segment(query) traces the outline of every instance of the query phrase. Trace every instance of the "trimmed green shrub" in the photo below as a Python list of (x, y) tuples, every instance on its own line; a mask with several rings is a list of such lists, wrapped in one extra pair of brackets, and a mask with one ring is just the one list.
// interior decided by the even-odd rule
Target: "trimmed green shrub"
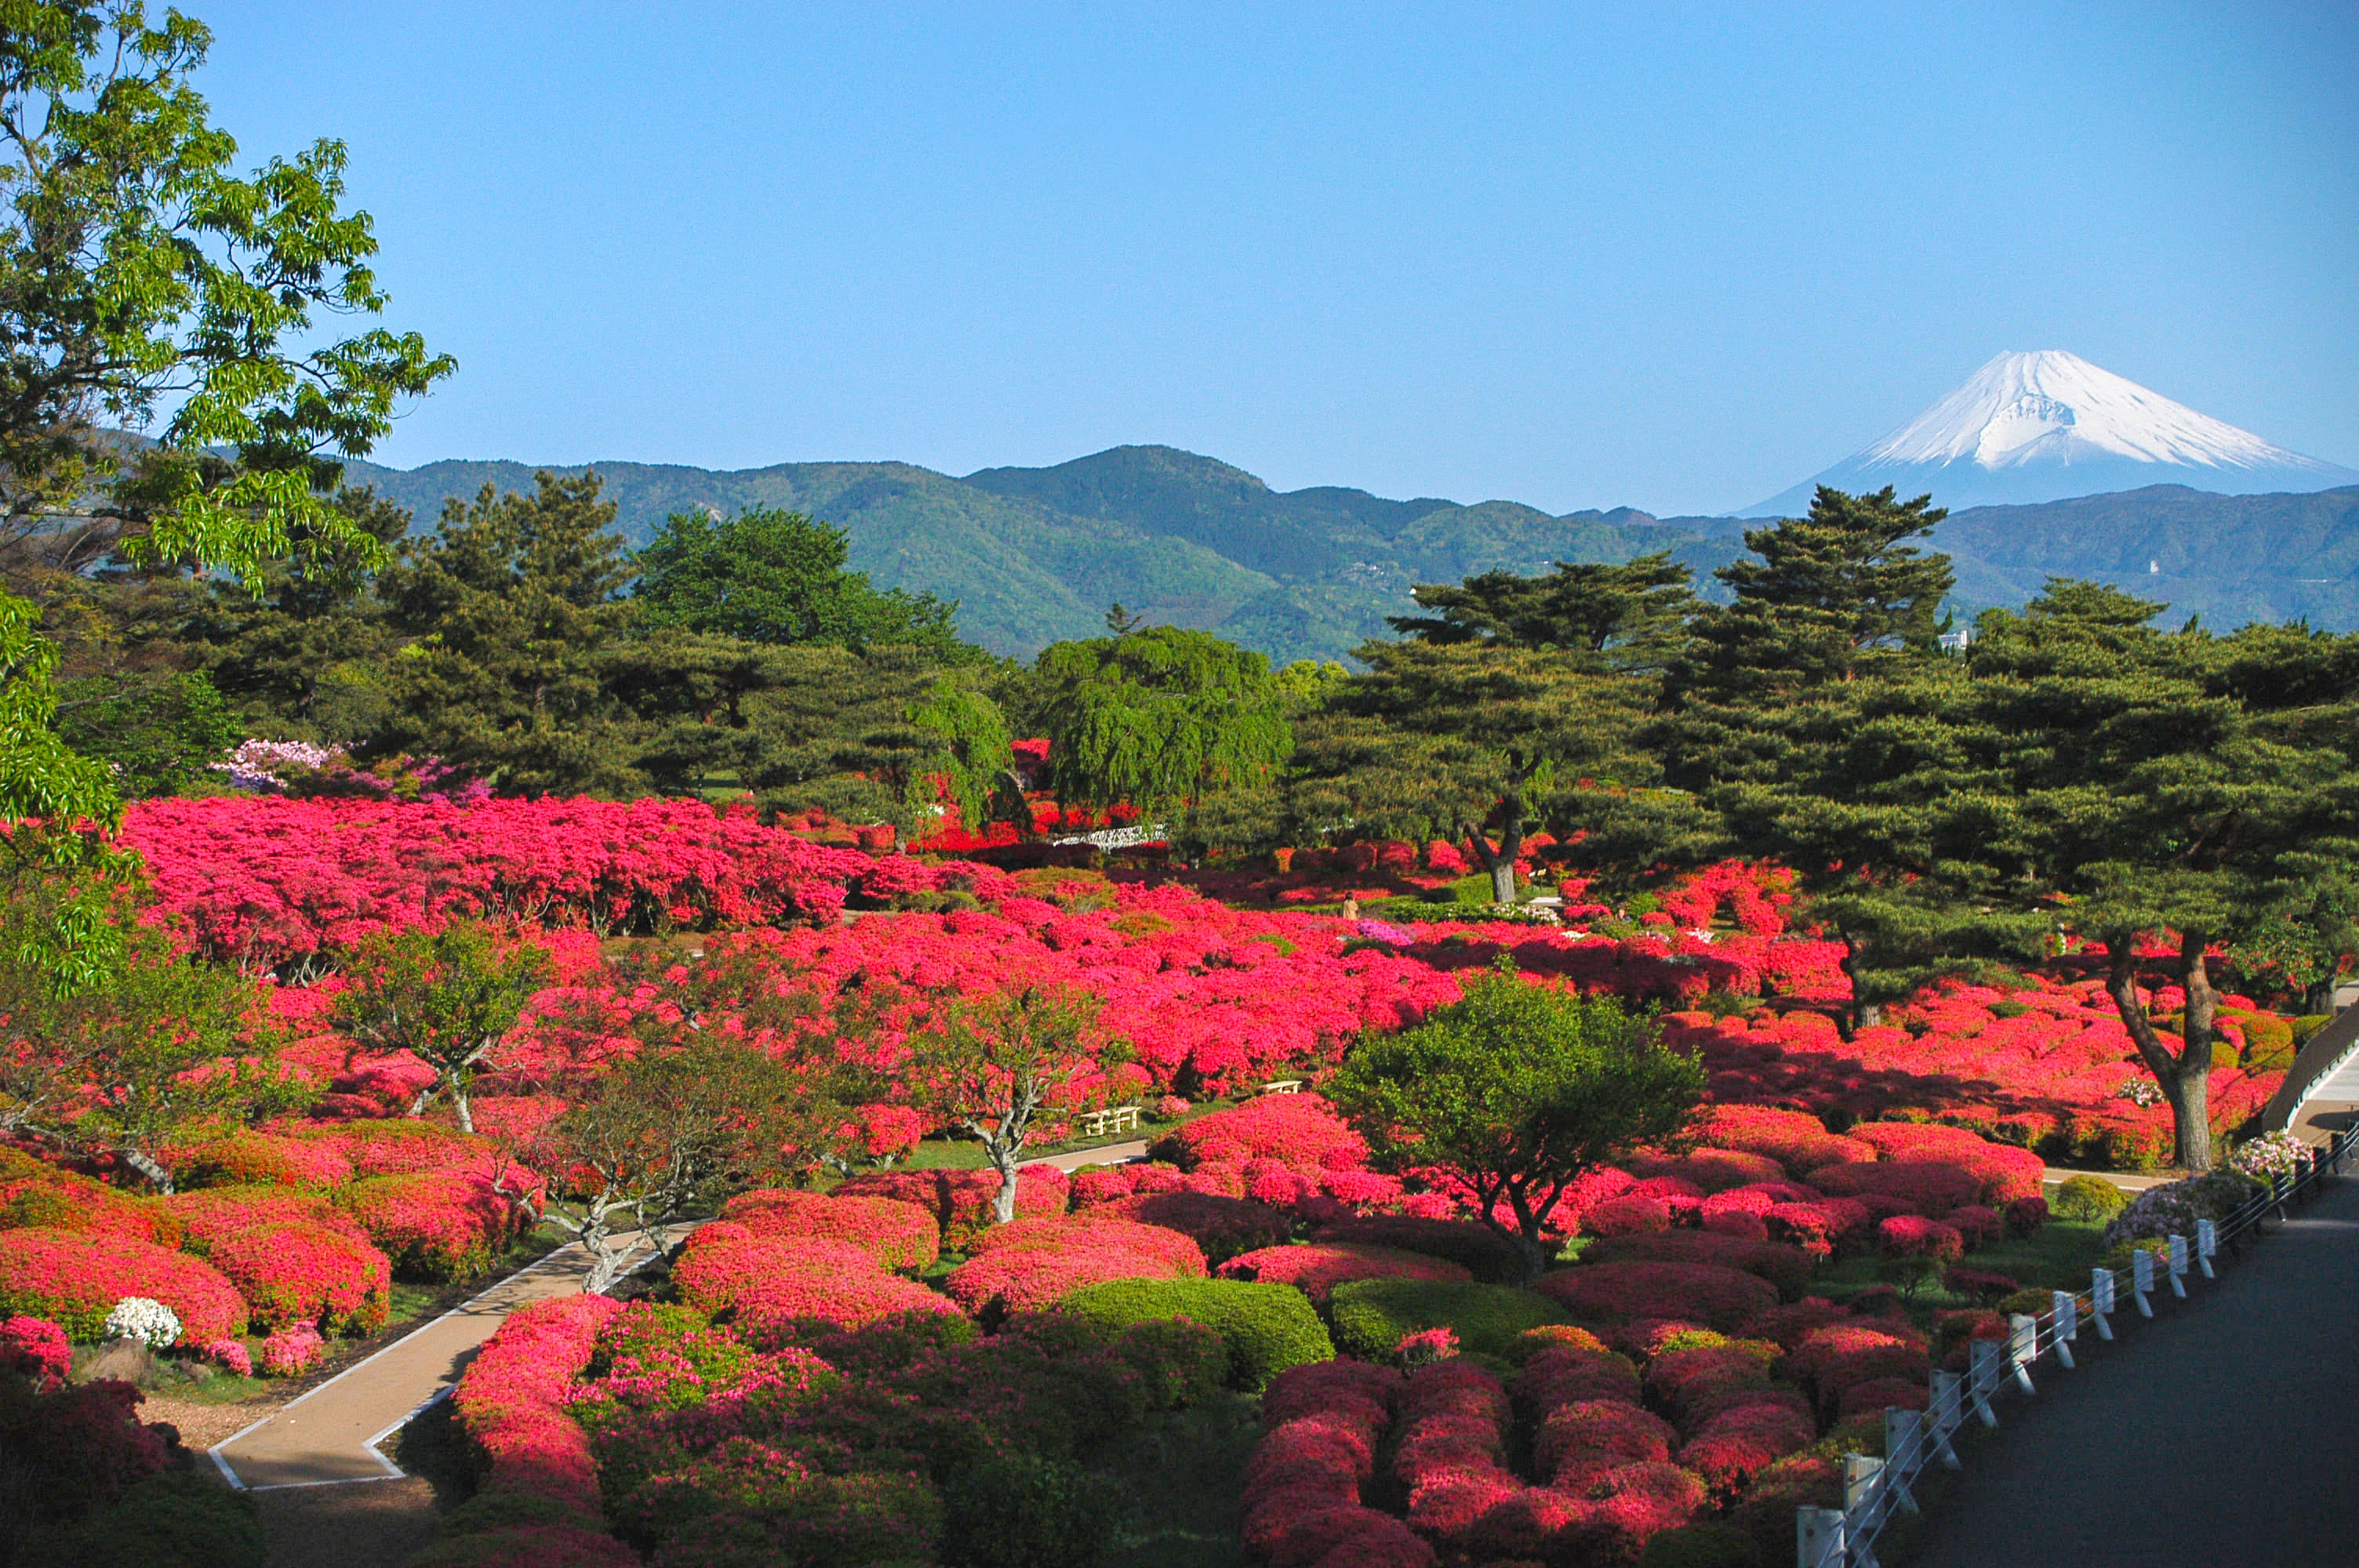
[(1223, 1385), (1231, 1363), (1227, 1345), (1217, 1332), (1193, 1322), (1172, 1319), (1139, 1323), (1125, 1332), (1109, 1346), (1111, 1353), (1141, 1373), (1153, 1409), (1177, 1409), (1200, 1404), (1214, 1397)]
[(946, 1511), (942, 1560), (957, 1568), (1083, 1568), (1098, 1557), (1105, 1530), (1115, 1523), (1124, 1495), (1118, 1484), (1071, 1463), (1038, 1455), (1012, 1454), (990, 1460), (951, 1478), (942, 1490)]
[(1404, 1336), (1440, 1326), (1452, 1329), (1465, 1352), (1512, 1359), (1518, 1336), (1532, 1328), (1571, 1322), (1570, 1316), (1550, 1301), (1529, 1291), (1492, 1284), (1378, 1278), (1344, 1282), (1332, 1292), (1330, 1311), (1335, 1344), (1345, 1355), (1389, 1362)]
[(2082, 1223), (2105, 1223), (2127, 1205), (2128, 1197), (2119, 1187), (2098, 1177), (2084, 1174), (2072, 1176), (2061, 1184), (2050, 1204), (2051, 1212), (2060, 1218)]
[(2292, 1037), (2297, 1049), (2307, 1044), (2310, 1039), (2333, 1022), (2333, 1014), (2320, 1015), (2302, 1015), (2291, 1021)]
[(1762, 1568), (1763, 1555), (1757, 1543), (1743, 1531), (1724, 1523), (1707, 1521), (1667, 1530), (1649, 1538), (1637, 1568)]
[(2239, 1026), (2245, 1037), (2240, 1065), (2248, 1071), (2284, 1071), (2290, 1066), (2297, 1049), (2292, 1022), (2275, 1015), (2235, 1013), (2228, 1020)]
[(161, 1472), (128, 1488), (113, 1506), (77, 1524), (51, 1529), (35, 1537), (16, 1553), (16, 1568), (259, 1568), (266, 1562), (266, 1547), (256, 1505), (248, 1495), (234, 1491), (190, 1469)]
[(1296, 1365), (1333, 1359), (1336, 1347), (1306, 1297), (1290, 1286), (1217, 1279), (1118, 1280), (1082, 1287), (1062, 1299), (1059, 1310), (1123, 1329), (1148, 1322), (1178, 1318), (1209, 1328), (1219, 1336), (1227, 1349), (1227, 1379), (1231, 1386), (1257, 1392), (1275, 1374)]

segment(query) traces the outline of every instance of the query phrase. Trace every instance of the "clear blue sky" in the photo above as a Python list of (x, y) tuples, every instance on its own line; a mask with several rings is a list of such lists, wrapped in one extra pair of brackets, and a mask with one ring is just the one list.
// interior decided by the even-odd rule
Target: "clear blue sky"
[(419, 329), (462, 368), (379, 452), (399, 467), (446, 457), (676, 461), (714, 467), (891, 457), (946, 470), (1059, 461), (1123, 442), (1163, 442), (1224, 458), (1283, 488), (1340, 482), (1392, 495), (1719, 512), (1766, 497), (1884, 434), (2002, 350), (2061, 348), (2294, 449), (2359, 467), (2359, 16), (2349, 4), (1864, 5), (1013, 6), (181, 3), (218, 35), (201, 85), (254, 157), (331, 134), (351, 144), (353, 200), (376, 216), (394, 325)]

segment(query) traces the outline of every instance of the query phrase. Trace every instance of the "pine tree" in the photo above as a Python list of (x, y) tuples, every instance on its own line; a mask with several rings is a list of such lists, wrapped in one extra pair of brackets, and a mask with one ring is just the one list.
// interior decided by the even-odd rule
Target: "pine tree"
[(1552, 573), (1528, 578), (1502, 570), (1480, 574), (1455, 585), (1417, 584), (1411, 592), (1429, 615), (1386, 618), (1405, 636), (1436, 644), (1478, 643), (1556, 651), (1582, 655), (1592, 668), (1620, 670), (1661, 669), (1684, 644), (1688, 622), (1702, 608), (1690, 588), (1690, 572), (1659, 551), (1622, 564), (1557, 563)]
[(417, 639), (394, 662), (388, 679), (392, 709), (375, 746), (434, 755), (484, 778), (506, 793), (535, 794), (630, 788), (624, 711), (602, 681), (602, 665), (614, 639), (634, 621), (633, 607), (615, 597), (633, 571), (595, 474), (561, 479), (543, 471), (534, 495), (499, 494), (487, 484), (472, 505), (449, 502), (433, 535), (411, 543), (400, 563), (385, 574), (381, 589), (394, 629)]

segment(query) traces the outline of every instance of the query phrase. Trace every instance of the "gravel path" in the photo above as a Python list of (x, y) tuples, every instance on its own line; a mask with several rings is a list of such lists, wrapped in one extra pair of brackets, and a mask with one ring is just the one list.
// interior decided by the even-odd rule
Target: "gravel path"
[(2324, 1568), (2359, 1561), (2359, 1442), (2350, 1433), (2359, 1395), (2359, 1179), (2343, 1179), (2257, 1244), (2257, 1254), (2226, 1263), (2217, 1282), (2192, 1281), (2186, 1303), (2158, 1295), (2158, 1321), (2131, 1327), (2110, 1347), (2082, 1335), (2080, 1370), (2046, 1370), (2038, 1397), (2005, 1406), (2002, 1426), (1971, 1454), (1950, 1492), (1930, 1514), (1917, 1568), (2097, 1568), (2116, 1564), (2249, 1564), (2269, 1568)]

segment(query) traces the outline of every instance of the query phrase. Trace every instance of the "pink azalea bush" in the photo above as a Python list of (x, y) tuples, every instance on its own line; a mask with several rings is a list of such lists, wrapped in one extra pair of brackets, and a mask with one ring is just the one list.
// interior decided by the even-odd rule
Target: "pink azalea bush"
[(247, 1304), (227, 1277), (201, 1260), (125, 1237), (33, 1227), (0, 1232), (0, 1314), (38, 1317), (60, 1324), (73, 1339), (95, 1340), (115, 1303), (132, 1296), (162, 1302), (180, 1319), (184, 1342), (199, 1344), (243, 1332), (249, 1315)]

